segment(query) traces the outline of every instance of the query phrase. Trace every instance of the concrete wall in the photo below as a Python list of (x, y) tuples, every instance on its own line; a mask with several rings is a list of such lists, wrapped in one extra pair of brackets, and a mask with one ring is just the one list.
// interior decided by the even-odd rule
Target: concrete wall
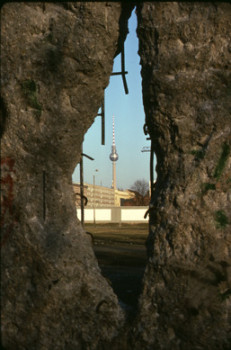
[[(136, 206), (138, 207), (123, 207), (101, 208), (85, 208), (84, 211), (84, 218), (86, 223), (94, 222), (111, 222), (115, 223), (124, 222), (148, 222), (148, 215), (145, 219), (144, 216), (145, 214), (148, 209), (148, 207), (140, 207)], [(80, 221), (81, 217), (81, 209), (77, 207), (77, 216)]]

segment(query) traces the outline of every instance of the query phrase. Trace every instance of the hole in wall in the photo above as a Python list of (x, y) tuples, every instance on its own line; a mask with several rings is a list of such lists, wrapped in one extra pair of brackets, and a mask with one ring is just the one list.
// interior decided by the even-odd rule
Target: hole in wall
[[(148, 208), (150, 197), (150, 156), (151, 144), (143, 130), (145, 118), (142, 100), (142, 91), (138, 49), (138, 39), (136, 34), (137, 22), (135, 10), (134, 9), (129, 20), (129, 33), (125, 42), (125, 67), (128, 72), (126, 76), (129, 94), (125, 94), (122, 78), (118, 75), (111, 76), (109, 85), (105, 91), (105, 145), (101, 145), (101, 117), (96, 117), (94, 123), (88, 131), (85, 136), (82, 148), (82, 161), (84, 216), (84, 229), (93, 236), (95, 253), (104, 276), (109, 282), (117, 295), (122, 306), (130, 310), (135, 309), (142, 289), (142, 279), (147, 257), (145, 244), (148, 234), (148, 215), (143, 218)], [(73, 184), (76, 194), (77, 216), (81, 220), (80, 181), (80, 163), (73, 173)], [(114, 139), (118, 159), (114, 164), (116, 168), (116, 177), (114, 177), (113, 163), (109, 158), (113, 151), (113, 115), (114, 117)], [(121, 58), (119, 54), (114, 61), (113, 72), (121, 72)], [(116, 181), (116, 190), (112, 188)]]

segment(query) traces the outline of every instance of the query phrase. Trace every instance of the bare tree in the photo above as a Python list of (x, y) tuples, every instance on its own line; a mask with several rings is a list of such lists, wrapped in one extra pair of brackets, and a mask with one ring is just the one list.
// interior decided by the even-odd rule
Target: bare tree
[(136, 180), (132, 186), (131, 187), (132, 190), (138, 192), (142, 197), (146, 196), (149, 189), (149, 186), (148, 181), (144, 180), (146, 179), (142, 179), (140, 180)]
[(131, 185), (131, 190), (135, 193), (135, 197), (133, 201), (134, 203), (134, 205), (148, 205), (149, 199), (149, 186), (148, 182), (144, 179), (140, 179), (142, 180), (136, 180), (132, 186)]

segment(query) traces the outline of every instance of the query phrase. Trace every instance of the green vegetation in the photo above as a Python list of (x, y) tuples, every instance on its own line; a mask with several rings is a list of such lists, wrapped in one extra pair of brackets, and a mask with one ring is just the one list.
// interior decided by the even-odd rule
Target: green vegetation
[(215, 220), (217, 224), (217, 228), (224, 228), (229, 224), (228, 219), (226, 215), (223, 210), (219, 210), (215, 212)]
[[(222, 151), (217, 165), (214, 172), (213, 177), (217, 180), (219, 180), (226, 165), (230, 152), (230, 146), (226, 143), (224, 143), (222, 147)], [(216, 184), (212, 183), (206, 183), (202, 184), (202, 195), (204, 195), (210, 190), (216, 190)], [(228, 178), (226, 181), (227, 184), (231, 183), (231, 178)]]
[(36, 110), (35, 113), (37, 117), (39, 117), (41, 116), (42, 108), (37, 99), (37, 90), (36, 83), (32, 80), (25, 80), (25, 81), (21, 83), (22, 90), (25, 97), (27, 101), (28, 105)]
[(222, 152), (219, 160), (214, 172), (214, 178), (219, 179), (224, 169), (230, 153), (230, 146), (226, 143), (224, 143), (222, 147)]
[(202, 195), (204, 195), (210, 190), (216, 190), (216, 185), (211, 183), (206, 183), (202, 184)]
[(204, 158), (205, 154), (205, 150), (203, 149), (201, 150), (192, 150), (190, 153), (195, 156), (195, 160), (202, 160)]
[(104, 241), (112, 240), (116, 242), (120, 242), (127, 243), (134, 242), (144, 245), (146, 239), (148, 235), (149, 229), (148, 223), (132, 224), (120, 223), (122, 224), (110, 223), (106, 223), (98, 224), (100, 223), (95, 224), (87, 223), (85, 226), (85, 230), (91, 233), (94, 239), (106, 240)]

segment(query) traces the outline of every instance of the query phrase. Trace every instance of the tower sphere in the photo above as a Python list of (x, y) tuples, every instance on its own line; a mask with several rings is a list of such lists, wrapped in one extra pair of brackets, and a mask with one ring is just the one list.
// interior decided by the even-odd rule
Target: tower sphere
[(116, 161), (117, 161), (119, 157), (118, 156), (117, 151), (116, 153), (116, 149), (113, 150), (113, 145), (112, 147), (112, 152), (109, 157), (111, 161), (115, 162)]

